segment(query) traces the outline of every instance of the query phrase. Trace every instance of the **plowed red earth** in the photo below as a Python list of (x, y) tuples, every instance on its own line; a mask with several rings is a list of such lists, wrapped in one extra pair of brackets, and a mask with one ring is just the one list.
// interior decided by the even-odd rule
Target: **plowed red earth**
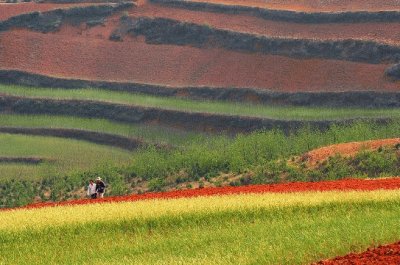
[[(33, 2), (28, 2), (30, 3), (7, 4), (1, 4), (0, 2), (0, 21), (5, 20), (11, 17), (22, 14), (36, 11), (40, 11), (42, 12), (57, 9), (69, 8), (75, 6), (82, 6), (95, 5), (92, 3), (84, 3), (62, 4), (57, 4), (43, 3), (41, 4)], [(95, 4), (98, 5), (100, 4)]]
[[(21, 208), (25, 209), (48, 207), (67, 205), (78, 205), (96, 203), (119, 202), (158, 199), (169, 199), (190, 197), (224, 195), (230, 194), (263, 193), (271, 192), (276, 193), (302, 192), (311, 191), (328, 191), (332, 190), (345, 191), (356, 190), (365, 191), (385, 189), (387, 190), (400, 189), (400, 178), (391, 178), (389, 179), (361, 180), (362, 179), (348, 179), (336, 181), (306, 182), (300, 182), (265, 185), (258, 185), (234, 187), (207, 188), (190, 190), (183, 190), (160, 193), (147, 193), (139, 195), (131, 195), (115, 197), (108, 197), (101, 199), (94, 200), (84, 199), (60, 202), (58, 203), (36, 203)], [(5, 210), (12, 210), (10, 209), (2, 209)]]
[(379, 265), (377, 264), (384, 265), (400, 265), (400, 242), (397, 243), (389, 245), (381, 246), (377, 248), (373, 248), (369, 249), (365, 252), (361, 253), (353, 253), (342, 257), (338, 257), (330, 260), (321, 261), (313, 265)]
[(393, 34), (400, 31), (400, 23), (357, 23), (317, 24), (305, 24), (270, 21), (252, 16), (207, 12), (185, 10), (185, 9), (172, 8), (145, 3), (138, 7), (130, 10), (130, 15), (135, 16), (162, 17), (200, 24), (205, 24), (217, 28), (249, 33), (256, 34), (287, 38), (301, 38), (326, 40), (349, 39), (357, 39), (377, 41), (391, 43), (400, 43), (400, 34)]
[(290, 91), (310, 91), (385, 90), (398, 91), (398, 85), (384, 78), (384, 72), (388, 65), (377, 65), (331, 60), (314, 59), (306, 60), (269, 55), (240, 53), (221, 49), (202, 49), (187, 47), (167, 45), (148, 45), (139, 40), (126, 40), (122, 42), (114, 42), (102, 39), (105, 36), (98, 32), (98, 38), (89, 38), (77, 35), (55, 34), (44, 34), (22, 30), (16, 30), (0, 33), (0, 47), (1, 69), (13, 69), (61, 77), (153, 83), (176, 86), (248, 87)]
[(353, 11), (364, 10), (368, 11), (389, 10), (400, 10), (400, 3), (396, 0), (387, 0), (383, 1), (369, 0), (328, 0), (330, 1), (322, 0), (248, 0), (190, 0), (194, 2), (207, 2), (220, 4), (237, 5), (260, 7), (274, 9), (290, 10), (295, 11), (314, 12), (323, 11), (327, 12), (332, 11)]
[(375, 140), (360, 142), (355, 142), (345, 143), (323, 147), (312, 151), (308, 152), (305, 156), (309, 164), (314, 165), (318, 162), (321, 162), (336, 154), (339, 154), (343, 156), (350, 156), (354, 155), (362, 149), (366, 149), (370, 150), (377, 149), (382, 146), (393, 146), (400, 143), (400, 138), (395, 138), (391, 139)]

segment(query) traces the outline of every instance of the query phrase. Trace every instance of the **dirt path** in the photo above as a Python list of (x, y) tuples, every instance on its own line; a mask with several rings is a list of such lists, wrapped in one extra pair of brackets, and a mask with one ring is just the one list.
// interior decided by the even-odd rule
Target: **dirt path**
[(333, 259), (321, 261), (312, 265), (375, 265), (379, 264), (390, 265), (396, 265), (400, 264), (400, 242), (396, 243), (392, 244), (369, 249), (362, 253), (352, 253), (342, 257), (337, 257)]
[(336, 154), (339, 154), (343, 156), (350, 156), (354, 155), (361, 150), (365, 148), (371, 150), (377, 149), (382, 146), (393, 146), (400, 143), (400, 138), (392, 138), (394, 139), (371, 140), (372, 141), (356, 142), (345, 143), (334, 145), (332, 145), (313, 150), (305, 154), (302, 159), (307, 161), (310, 165), (314, 165), (318, 162), (321, 162)]

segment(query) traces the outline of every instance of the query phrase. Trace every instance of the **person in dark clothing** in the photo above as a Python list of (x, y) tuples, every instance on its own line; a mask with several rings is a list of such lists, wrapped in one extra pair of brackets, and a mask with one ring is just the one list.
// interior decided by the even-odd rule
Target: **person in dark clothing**
[(105, 184), (99, 176), (96, 180), (96, 186), (97, 198), (102, 198), (104, 197), (105, 189), (106, 188)]

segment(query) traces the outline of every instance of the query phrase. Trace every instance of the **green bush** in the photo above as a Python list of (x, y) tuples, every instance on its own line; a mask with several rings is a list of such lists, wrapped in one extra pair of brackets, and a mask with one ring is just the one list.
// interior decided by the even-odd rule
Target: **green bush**
[(164, 179), (160, 178), (155, 178), (151, 180), (150, 180), (148, 184), (148, 187), (149, 191), (162, 191), (166, 184)]

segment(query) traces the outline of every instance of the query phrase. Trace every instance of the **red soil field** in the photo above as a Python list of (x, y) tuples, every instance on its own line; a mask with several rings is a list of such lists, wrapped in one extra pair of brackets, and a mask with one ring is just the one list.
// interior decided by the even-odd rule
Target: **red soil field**
[(78, 6), (98, 5), (100, 4), (86, 3), (61, 4), (45, 3), (40, 4), (33, 2), (28, 2), (30, 3), (7, 4), (1, 4), (0, 2), (0, 21), (5, 20), (11, 17), (22, 14), (37, 11), (42, 11), (40, 12), (56, 9), (71, 8), (69, 7)]
[(372, 150), (377, 149), (382, 146), (393, 146), (400, 143), (400, 138), (395, 138), (391, 139), (375, 140), (361, 142), (357, 142), (343, 143), (335, 145), (332, 145), (313, 150), (305, 154), (304, 157), (306, 158), (310, 165), (314, 165), (318, 162), (321, 162), (336, 154), (339, 154), (343, 156), (350, 156), (354, 155), (361, 150), (364, 149)]
[(314, 265), (375, 265), (379, 264), (390, 265), (400, 265), (400, 242), (392, 244), (369, 249), (362, 253), (354, 253), (341, 257), (333, 258), (335, 259), (321, 261), (317, 263), (314, 263)]
[[(351, 38), (356, 39), (369, 40), (389, 43), (400, 44), (400, 34), (394, 34), (394, 32), (400, 32), (400, 23), (359, 23), (317, 24), (305, 24), (282, 22), (271, 21), (251, 16), (195, 11), (161, 6), (142, 1), (139, 7), (130, 9), (130, 15), (135, 16), (162, 17), (168, 18), (201, 24), (206, 24), (216, 28), (224, 29), (255, 34), (266, 35), (274, 37), (317, 39), (324, 40), (347, 39)], [(35, 11), (45, 11), (58, 8), (67, 8), (75, 5), (92, 5), (90, 4), (46, 4), (25, 3), (21, 4), (0, 4), (0, 20), (19, 14)]]
[(396, 0), (387, 0), (383, 1), (369, 0), (328, 0), (330, 1), (322, 0), (190, 0), (194, 2), (205, 2), (221, 4), (250, 6), (274, 9), (288, 10), (309, 12), (352, 11), (366, 10), (367, 11), (394, 10), (400, 10), (400, 3)]
[(324, 40), (351, 39), (369, 40), (383, 42), (400, 44), (400, 34), (395, 34), (395, 32), (400, 32), (400, 23), (347, 23), (325, 24), (305, 24), (284, 22), (270, 21), (252, 16), (208, 12), (194, 11), (182, 9), (165, 7), (160, 5), (147, 4), (143, 3), (137, 8), (131, 9), (129, 13), (133, 16), (162, 17), (200, 24), (206, 24), (216, 28), (275, 37), (317, 39)]
[[(1, 69), (13, 69), (61, 77), (101, 80), (128, 81), (169, 85), (175, 86), (247, 87), (285, 91), (331, 91), (378, 90), (398, 91), (399, 84), (391, 82), (384, 77), (384, 72), (388, 65), (378, 65), (332, 60), (314, 59), (305, 60), (271, 55), (242, 53), (219, 49), (201, 49), (188, 47), (167, 45), (147, 45), (140, 38), (134, 39), (128, 37), (122, 42), (113, 42), (106, 39), (107, 35), (103, 31), (110, 31), (105, 27), (96, 27), (88, 31), (73, 35), (76, 29), (65, 27), (64, 32), (71, 32), (67, 34), (56, 33), (52, 34), (45, 34), (21, 30), (17, 30), (0, 33), (0, 47)], [(84, 36), (90, 33), (92, 37)]]
[[(25, 209), (49, 207), (67, 205), (78, 205), (96, 203), (123, 202), (128, 201), (148, 200), (153, 199), (164, 199), (185, 198), (203, 196), (210, 196), (234, 194), (265, 193), (269, 192), (276, 193), (304, 192), (309, 191), (329, 191), (333, 190), (344, 191), (358, 190), (360, 191), (383, 190), (389, 190), (400, 189), (400, 178), (391, 178), (387, 179), (364, 180), (358, 179), (349, 179), (334, 181), (308, 182), (299, 182), (264, 185), (257, 185), (234, 187), (229, 186), (225, 187), (173, 191), (157, 193), (147, 193), (139, 195), (132, 195), (113, 197), (107, 197), (100, 199), (93, 200), (87, 199), (74, 200), (55, 203), (50, 202), (33, 204), (16, 209)], [(0, 209), (0, 210), (13, 210), (11, 209)]]

